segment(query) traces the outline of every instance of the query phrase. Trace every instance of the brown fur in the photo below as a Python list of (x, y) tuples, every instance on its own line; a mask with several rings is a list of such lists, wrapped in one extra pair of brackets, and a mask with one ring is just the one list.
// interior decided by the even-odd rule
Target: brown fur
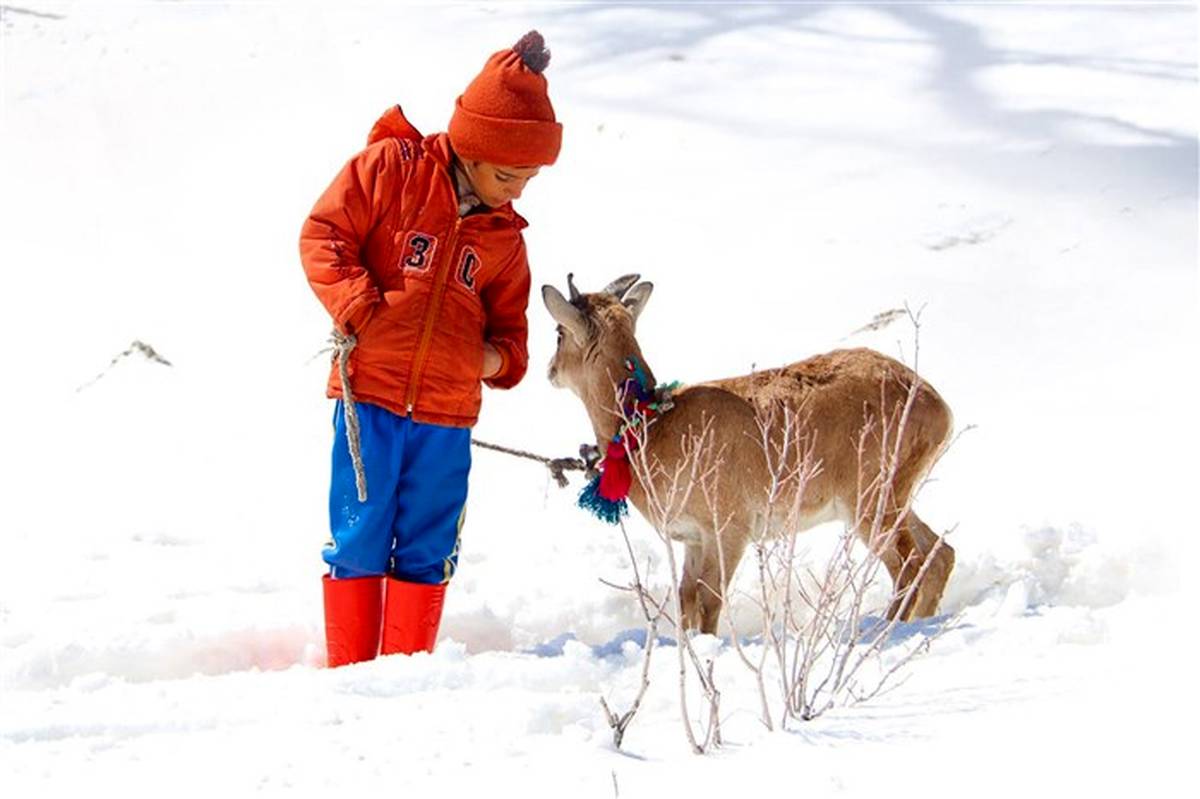
[[(905, 619), (934, 615), (954, 563), (953, 551), (910, 509), (912, 495), (949, 439), (953, 416), (941, 397), (904, 365), (868, 348), (834, 351), (777, 369), (689, 386), (675, 393), (675, 407), (653, 424), (644, 445), (645, 464), (661, 464), (669, 471), (686, 458), (685, 449), (706, 429), (705, 466), (719, 459), (714, 503), (694, 486), (682, 508), (667, 523), (669, 536), (686, 544), (680, 597), (686, 626), (715, 634), (725, 591), (745, 548), (760, 535), (777, 535), (837, 519), (849, 524), (883, 561), (897, 591), (888, 615)], [(550, 286), (543, 289), (546, 304), (560, 325), (560, 343), (549, 368), (552, 383), (571, 388), (583, 401), (602, 448), (618, 427), (614, 386), (623, 375), (623, 359), (636, 355), (654, 382), (634, 334), (635, 322), (653, 287), (644, 283), (632, 288), (617, 281), (609, 287), (614, 293), (581, 294), (569, 303)], [(761, 419), (771, 419), (768, 436), (777, 446), (782, 441), (785, 412), (800, 423), (793, 429), (808, 437), (819, 472), (806, 482), (797, 515), (779, 511), (795, 506), (795, 481), (785, 485), (773, 506), (768, 508), (767, 492), (773, 478), (764, 451)], [(873, 504), (878, 494), (861, 486), (860, 475), (868, 482), (879, 473), (881, 452), (896, 452), (893, 490), (884, 503), (882, 517), (872, 528), (874, 514), (855, 510)], [(636, 479), (630, 491), (630, 502), (653, 524), (655, 515), (645, 487)], [(913, 382), (918, 380), (899, 448), (882, 434), (895, 435)], [(653, 479), (661, 498), (667, 489), (665, 474)], [(784, 467), (797, 465), (796, 446)], [(715, 520), (727, 520), (719, 537)]]

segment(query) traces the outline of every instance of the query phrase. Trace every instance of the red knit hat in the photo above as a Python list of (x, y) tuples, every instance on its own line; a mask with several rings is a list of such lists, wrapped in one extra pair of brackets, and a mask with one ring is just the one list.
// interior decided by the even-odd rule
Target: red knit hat
[(492, 54), (480, 73), (457, 100), (448, 131), (452, 147), (461, 158), (511, 166), (549, 165), (554, 163), (560, 150), (562, 127), (556, 120), (547, 90), (547, 82), (542, 73), (551, 57), (538, 31), (529, 31), (515, 46)]

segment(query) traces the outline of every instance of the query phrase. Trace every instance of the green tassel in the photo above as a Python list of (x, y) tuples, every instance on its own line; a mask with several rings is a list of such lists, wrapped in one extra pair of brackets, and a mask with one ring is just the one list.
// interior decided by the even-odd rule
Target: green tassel
[(607, 499), (599, 495), (598, 490), (600, 477), (596, 477), (585, 486), (578, 498), (578, 506), (593, 513), (599, 519), (613, 525), (618, 524), (623, 517), (627, 515), (628, 511), (627, 501), (623, 499), (615, 502)]

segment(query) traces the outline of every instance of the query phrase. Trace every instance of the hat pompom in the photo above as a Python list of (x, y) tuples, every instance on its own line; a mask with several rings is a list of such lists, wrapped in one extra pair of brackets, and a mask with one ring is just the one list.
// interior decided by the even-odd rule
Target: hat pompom
[(545, 46), (544, 38), (537, 30), (531, 30), (523, 36), (512, 48), (520, 57), (525, 66), (535, 74), (541, 74), (549, 63), (551, 54)]

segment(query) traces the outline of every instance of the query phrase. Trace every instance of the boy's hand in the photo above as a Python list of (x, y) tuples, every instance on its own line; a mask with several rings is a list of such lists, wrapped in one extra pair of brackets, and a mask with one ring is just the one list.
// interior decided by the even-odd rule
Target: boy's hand
[(494, 377), (499, 371), (503, 363), (502, 357), (496, 347), (490, 343), (484, 342), (484, 357), (482, 375), (483, 379), (488, 379)]

